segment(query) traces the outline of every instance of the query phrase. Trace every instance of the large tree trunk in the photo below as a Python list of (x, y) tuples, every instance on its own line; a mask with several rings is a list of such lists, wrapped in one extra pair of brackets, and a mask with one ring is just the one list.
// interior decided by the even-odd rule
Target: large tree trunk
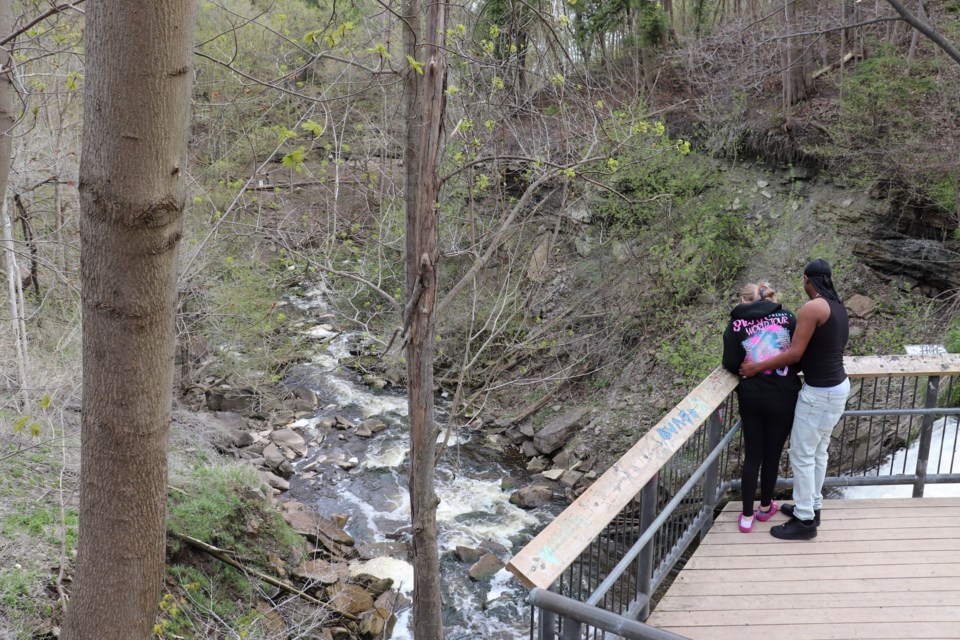
[[(27, 354), (21, 277), (16, 258), (12, 227), (12, 221), (7, 202), (7, 189), (12, 157), (12, 132), (16, 121), (14, 113), (14, 88), (12, 79), (13, 59), (12, 55), (13, 45), (12, 41), (0, 50), (0, 131), (0, 226), (2, 230), (2, 249), (7, 280), (8, 302), (12, 334), (15, 342), (14, 356), (18, 373), (18, 402), (24, 409), (29, 402), (26, 363)], [(0, 0), (0, 34), (11, 34), (14, 25), (12, 0)]]
[[(446, 71), (446, 59), (443, 47), (448, 1), (437, 0), (428, 5), (423, 47), (413, 47), (417, 34), (405, 31), (405, 52), (423, 64), (423, 75), (418, 77), (422, 92), (419, 103), (408, 85), (408, 148), (406, 157), (417, 160), (416, 173), (412, 172), (412, 162), (407, 165), (406, 198), (406, 286), (408, 301), (406, 310), (408, 391), (411, 455), (409, 490), (411, 507), (414, 579), (413, 629), (417, 640), (442, 640), (442, 630), (438, 540), (436, 513), (438, 503), (434, 481), (436, 443), (438, 432), (434, 418), (433, 380), (434, 348), (433, 314), (436, 302), (438, 247), (437, 212), (435, 206), (439, 190), (438, 173), (444, 112), (444, 86)], [(410, 0), (405, 12), (408, 26), (418, 21), (417, 0)]]
[(195, 10), (194, 0), (100, 0), (86, 5), (84, 115), (80, 174), (83, 377), (79, 541), (75, 584), (62, 635), (68, 640), (149, 639), (155, 621), (165, 563), (166, 442), (170, 416), (173, 373), (175, 292), (179, 240), (181, 236)]
[[(805, 98), (812, 87), (813, 82), (812, 77), (810, 49), (806, 42), (807, 38), (800, 36), (793, 36), (785, 39), (782, 55), (782, 63), (783, 108), (789, 119), (790, 108)], [(804, 5), (803, 0), (784, 0), (784, 30), (788, 34), (798, 31), (798, 15), (802, 15)]]

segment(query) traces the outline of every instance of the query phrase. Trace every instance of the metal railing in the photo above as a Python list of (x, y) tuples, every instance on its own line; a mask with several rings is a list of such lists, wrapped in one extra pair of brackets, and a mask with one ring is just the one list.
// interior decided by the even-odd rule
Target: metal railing
[[(711, 528), (716, 507), (728, 492), (738, 489), (742, 450), (734, 377), (719, 368), (651, 429), (649, 433), (510, 561), (509, 568), (531, 589), (531, 639), (560, 640), (611, 638), (677, 639), (682, 637), (643, 624), (660, 593), (692, 547)], [(827, 487), (870, 485), (912, 485), (912, 496), (921, 498), (928, 484), (960, 482), (960, 461), (955, 453), (960, 437), (960, 408), (956, 407), (960, 384), (953, 384), (960, 373), (960, 355), (847, 358), (844, 362), (853, 386), (844, 416), (831, 437)], [(896, 453), (915, 443), (916, 457)], [(785, 455), (781, 462), (781, 477), (790, 471)], [(777, 485), (789, 488), (791, 480), (782, 478)]]

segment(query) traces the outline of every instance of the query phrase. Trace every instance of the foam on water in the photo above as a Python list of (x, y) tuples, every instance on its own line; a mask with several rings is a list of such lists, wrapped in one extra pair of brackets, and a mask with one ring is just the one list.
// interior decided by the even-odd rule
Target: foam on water
[(399, 467), (406, 459), (409, 446), (406, 441), (382, 441), (378, 443), (380, 447), (379, 451), (368, 451), (362, 465), (367, 469), (388, 468), (392, 469)]
[[(960, 449), (958, 439), (960, 424), (956, 418), (946, 417), (938, 420), (934, 423), (928, 465), (929, 472), (934, 474), (938, 468), (942, 473), (960, 472)], [(913, 485), (875, 485), (877, 486), (845, 487), (840, 490), (844, 498), (908, 498), (912, 496)], [(915, 473), (920, 439), (916, 439), (907, 450), (901, 449), (890, 456), (879, 466), (879, 475), (906, 474)], [(926, 484), (924, 490), (924, 497), (960, 497), (960, 484)]]

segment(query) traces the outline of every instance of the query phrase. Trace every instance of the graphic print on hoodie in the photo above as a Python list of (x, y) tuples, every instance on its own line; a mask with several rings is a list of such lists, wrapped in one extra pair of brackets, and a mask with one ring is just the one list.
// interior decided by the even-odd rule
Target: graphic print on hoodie
[[(796, 317), (777, 303), (767, 300), (739, 304), (730, 312), (730, 320), (724, 333), (723, 367), (738, 376), (739, 365), (744, 361), (763, 362), (789, 349), (796, 326)], [(791, 365), (775, 370), (765, 370), (762, 375), (742, 380), (738, 388), (742, 392), (754, 393), (798, 390), (800, 386), (797, 365)]]
[[(791, 345), (791, 338), (789, 330), (773, 321), (760, 327), (756, 333), (741, 342), (746, 354), (745, 360), (761, 363), (772, 358), (789, 349)], [(776, 370), (777, 375), (788, 376), (789, 366)], [(772, 370), (763, 370), (763, 375), (770, 375)]]

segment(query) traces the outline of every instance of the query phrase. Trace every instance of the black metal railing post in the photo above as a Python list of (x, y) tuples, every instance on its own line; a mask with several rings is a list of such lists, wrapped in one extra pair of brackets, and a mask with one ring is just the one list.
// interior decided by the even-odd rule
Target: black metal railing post
[[(917, 454), (916, 479), (913, 489), (913, 498), (923, 498), (925, 486), (931, 445), (934, 418), (934, 414), (925, 414), (922, 419), (919, 445)], [(930, 409), (935, 408), (937, 403), (940, 380), (940, 376), (929, 376), (927, 384), (927, 390), (925, 408)]]
[[(637, 560), (637, 600), (645, 598), (646, 602), (638, 613), (637, 620), (644, 621), (649, 616), (650, 610), (651, 587), (654, 570), (655, 539), (651, 538), (641, 551)], [(658, 495), (659, 473), (656, 473), (647, 483), (641, 491), (640, 533), (646, 531), (656, 519)]]
[[(542, 608), (538, 608), (538, 640), (556, 640), (557, 636), (557, 613), (551, 610)], [(555, 583), (550, 590), (556, 592), (557, 586)]]
[[(699, 534), (701, 539), (707, 534), (714, 522), (713, 512), (718, 501), (717, 489), (718, 483), (719, 457), (711, 463), (706, 472), (704, 487), (704, 507), (707, 513)], [(711, 414), (708, 425), (707, 455), (717, 446), (721, 439), (722, 426), (719, 408)]]

